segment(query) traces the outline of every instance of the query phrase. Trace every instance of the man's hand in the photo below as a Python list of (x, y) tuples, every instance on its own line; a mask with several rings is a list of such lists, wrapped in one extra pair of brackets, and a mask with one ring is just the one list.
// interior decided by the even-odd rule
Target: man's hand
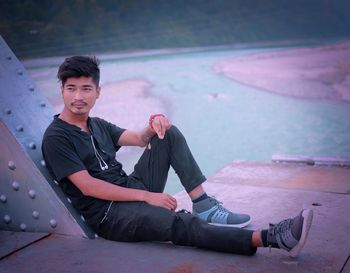
[(162, 207), (171, 210), (175, 210), (177, 207), (177, 201), (175, 198), (168, 194), (164, 193), (160, 193), (146, 192), (145, 199), (144, 201), (149, 204), (152, 205)]
[(165, 116), (161, 115), (157, 116), (150, 122), (150, 124), (151, 128), (155, 131), (159, 138), (159, 139), (163, 139), (166, 131), (167, 130), (171, 127), (171, 122)]

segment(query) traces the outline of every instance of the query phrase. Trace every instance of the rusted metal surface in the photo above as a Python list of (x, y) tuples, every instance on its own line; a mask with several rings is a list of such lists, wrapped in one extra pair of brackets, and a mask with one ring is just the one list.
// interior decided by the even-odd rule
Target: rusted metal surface
[[(266, 176), (256, 177), (256, 184), (245, 184), (234, 176), (217, 177), (213, 175), (205, 185), (208, 194), (216, 196), (228, 208), (234, 211), (245, 212), (251, 214), (252, 222), (248, 229), (257, 229), (266, 228), (269, 222), (274, 223), (298, 213), (301, 208), (312, 208), (314, 212), (314, 219), (309, 238), (300, 256), (295, 259), (289, 258), (284, 251), (274, 249), (270, 250), (260, 248), (255, 256), (249, 257), (214, 252), (188, 247), (175, 246), (170, 243), (124, 243), (108, 241), (102, 239), (90, 240), (74, 237), (63, 236), (55, 234), (28, 247), (5, 259), (0, 262), (0, 272), (36, 272), (146, 272), (221, 272), (305, 272), (338, 273), (341, 269), (348, 270), (348, 265), (343, 267), (350, 252), (350, 243), (349, 239), (350, 221), (348, 214), (350, 207), (350, 195), (325, 192), (324, 191), (295, 189), (278, 186), (277, 181), (267, 187), (264, 183)], [(191, 210), (191, 202), (184, 191), (176, 195), (179, 207)], [(256, 171), (251, 173), (252, 177), (264, 172), (266, 164), (255, 163)], [(270, 175), (274, 176), (272, 170), (280, 165), (271, 164)], [(245, 162), (247, 170), (251, 170), (252, 164)], [(240, 162), (240, 168), (244, 168), (244, 164)], [(281, 175), (271, 178), (277, 180)], [(291, 170), (285, 174), (287, 178)], [(311, 172), (313, 167), (309, 166)]]
[(40, 240), (50, 235), (47, 233), (40, 233), (22, 232), (4, 231), (0, 231), (0, 260), (6, 257), (7, 256), (12, 254)]
[(349, 255), (347, 260), (342, 269), (340, 273), (350, 273), (350, 255)]

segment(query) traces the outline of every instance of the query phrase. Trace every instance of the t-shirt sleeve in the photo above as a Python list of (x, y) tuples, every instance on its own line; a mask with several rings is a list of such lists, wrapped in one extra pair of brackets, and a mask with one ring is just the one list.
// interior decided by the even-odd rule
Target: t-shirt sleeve
[(55, 179), (58, 181), (74, 173), (82, 170), (86, 170), (85, 166), (79, 157), (69, 140), (62, 136), (51, 136), (43, 139), (42, 150), (45, 162)]
[(126, 129), (122, 128), (119, 127), (111, 123), (107, 122), (108, 126), (108, 130), (114, 143), (116, 151), (117, 150), (119, 150), (120, 146), (117, 144), (119, 140), (119, 139), (122, 134)]

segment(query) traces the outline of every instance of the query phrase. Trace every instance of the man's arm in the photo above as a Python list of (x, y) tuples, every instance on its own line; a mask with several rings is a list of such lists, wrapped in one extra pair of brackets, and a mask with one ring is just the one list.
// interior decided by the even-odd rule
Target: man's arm
[(165, 193), (155, 193), (142, 190), (126, 188), (106, 182), (106, 181), (92, 177), (86, 170), (82, 170), (67, 176), (73, 183), (84, 195), (89, 196), (96, 198), (105, 200), (118, 201), (142, 201), (152, 205), (161, 207), (172, 210), (175, 210), (177, 206), (177, 202), (175, 198)]
[(120, 137), (117, 144), (120, 146), (136, 146), (145, 147), (150, 141), (153, 136), (157, 134), (160, 139), (163, 139), (166, 131), (168, 129), (171, 127), (171, 123), (164, 115), (160, 115), (150, 120), (149, 124), (146, 128), (141, 131), (137, 132), (129, 130), (124, 131)]

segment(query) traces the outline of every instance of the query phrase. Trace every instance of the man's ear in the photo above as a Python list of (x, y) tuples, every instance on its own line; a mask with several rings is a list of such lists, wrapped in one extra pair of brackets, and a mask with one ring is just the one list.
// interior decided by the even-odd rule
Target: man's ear
[(99, 98), (100, 94), (101, 88), (99, 85), (97, 88), (97, 94), (96, 98)]
[(62, 84), (60, 88), (61, 89), (61, 93), (63, 96), (63, 92), (64, 88)]

